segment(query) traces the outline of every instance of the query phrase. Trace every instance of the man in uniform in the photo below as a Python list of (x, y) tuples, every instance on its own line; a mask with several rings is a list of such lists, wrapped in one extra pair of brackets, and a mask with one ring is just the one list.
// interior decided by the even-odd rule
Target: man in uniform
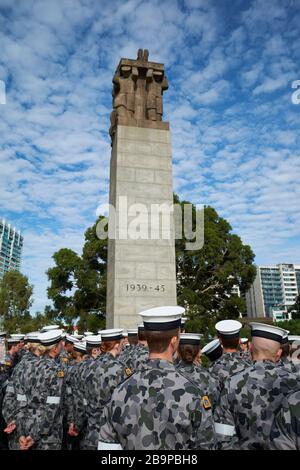
[(26, 399), (24, 383), (24, 376), (30, 374), (30, 364), (31, 362), (36, 364), (40, 354), (37, 346), (40, 344), (38, 331), (27, 334), (25, 338), (24, 354), (14, 369), (8, 383), (3, 403), (3, 416), (7, 424), (7, 425), (4, 431), (8, 435), (9, 447), (12, 450), (19, 450), (19, 445), (17, 424), (22, 419), (23, 409), (26, 404)]
[(11, 366), (5, 365), (7, 356), (6, 351), (6, 332), (0, 332), (0, 450), (8, 448), (7, 436), (4, 431), (6, 424), (2, 415), (2, 405), (8, 380), (9, 374), (9, 370)]
[(215, 436), (211, 410), (211, 404), (207, 396), (202, 396), (198, 387), (192, 383), (175, 369), (173, 362), (173, 356), (179, 344), (180, 319), (185, 309), (175, 306), (173, 307), (161, 307), (148, 310), (141, 313), (143, 319), (150, 356), (138, 370), (114, 390), (111, 400), (105, 408), (103, 424), (100, 428), (100, 433), (98, 449), (153, 450), (212, 449), (215, 444)]
[(218, 336), (223, 348), (223, 352), (222, 356), (210, 365), (209, 370), (213, 375), (217, 377), (221, 384), (226, 378), (250, 365), (250, 362), (240, 357), (238, 349), (239, 345), (239, 337), (242, 324), (236, 320), (224, 320), (217, 323), (215, 326)]
[(45, 352), (41, 358), (36, 364), (35, 371), (29, 379), (29, 387), (25, 390), (26, 400), (26, 412), (23, 417), (22, 422), (22, 429), (19, 441), (21, 450), (27, 450), (31, 448), (35, 450), (60, 450), (62, 445), (63, 417), (63, 409), (64, 377), (65, 373), (56, 361), (61, 351), (62, 343), (62, 330), (53, 330), (41, 334), (39, 337), (41, 345), (45, 347)]
[(119, 357), (120, 362), (122, 362), (125, 366), (130, 367), (132, 367), (133, 356), (135, 355), (136, 345), (137, 347), (138, 341), (138, 330), (137, 328), (133, 328), (127, 330), (129, 346), (123, 347), (123, 348)]
[(103, 354), (90, 364), (87, 369), (85, 375), (84, 399), (86, 400), (85, 414), (86, 416), (86, 426), (83, 438), (81, 442), (80, 448), (84, 450), (97, 450), (101, 420), (103, 413), (103, 408), (110, 399), (113, 391), (132, 371), (124, 366), (118, 359), (121, 350), (123, 337), (123, 329), (108, 329), (99, 332), (102, 340), (101, 347)]
[[(64, 422), (66, 425), (66, 431), (70, 430), (69, 429), (69, 425), (74, 422), (74, 410), (73, 395), (73, 391), (77, 385), (76, 376), (79, 364), (87, 358), (86, 342), (78, 341), (74, 344), (73, 355), (73, 360), (69, 367), (66, 374), (66, 381), (64, 401)], [(66, 448), (70, 450), (79, 450), (79, 445), (80, 441), (79, 436), (71, 435), (66, 432), (65, 441), (63, 445), (65, 444)]]
[(176, 369), (183, 375), (200, 388), (202, 395), (208, 395), (212, 403), (214, 403), (215, 384), (215, 380), (205, 367), (201, 366), (199, 360), (201, 335), (192, 333), (180, 333), (180, 341), (178, 351), (178, 361), (176, 364)]
[(221, 357), (213, 362), (209, 367), (209, 371), (216, 380), (216, 387), (214, 396), (216, 403), (224, 385), (224, 381), (229, 377), (238, 372), (243, 370), (251, 364), (251, 359), (247, 360), (243, 357), (241, 357), (238, 349), (240, 332), (242, 325), (239, 321), (233, 320), (225, 320), (218, 322), (215, 326), (223, 349), (223, 353)]
[(272, 448), (279, 450), (300, 450), (300, 389), (297, 390), (284, 398), (282, 404), (281, 408), (276, 416), (271, 432)]
[(209, 360), (211, 363), (211, 365), (216, 361), (222, 357), (223, 353), (223, 349), (219, 339), (214, 339), (208, 343), (203, 347), (201, 351), (201, 355), (205, 355)]
[(294, 364), (294, 363), (290, 358), (290, 346), (288, 337), (289, 331), (286, 330), (281, 342), (281, 357), (279, 362), (278, 360), (278, 365), (286, 368), (290, 370), (292, 373), (297, 374), (300, 376), (300, 370), (299, 365)]
[(241, 338), (240, 337), (240, 342), (239, 346), (240, 352), (240, 356), (248, 361), (251, 360), (250, 346), (249, 339), (245, 337)]
[(271, 428), (275, 415), (280, 408), (284, 396), (298, 388), (297, 377), (288, 370), (277, 365), (281, 354), (281, 340), (286, 331), (275, 326), (258, 323), (250, 323), (252, 330), (252, 352), (253, 364), (245, 369), (228, 378), (222, 391), (219, 402), (214, 411), (215, 427), (217, 434), (220, 448), (225, 449), (259, 450), (270, 449), (271, 443)]
[(68, 423), (68, 434), (75, 437), (79, 436), (80, 441), (84, 435), (87, 423), (86, 420), (86, 408), (87, 402), (85, 396), (85, 382), (87, 371), (90, 365), (100, 356), (101, 352), (100, 346), (101, 346), (101, 335), (90, 335), (85, 337), (87, 357), (77, 365), (71, 380), (70, 385), (73, 397), (73, 414), (71, 415), (74, 421)]

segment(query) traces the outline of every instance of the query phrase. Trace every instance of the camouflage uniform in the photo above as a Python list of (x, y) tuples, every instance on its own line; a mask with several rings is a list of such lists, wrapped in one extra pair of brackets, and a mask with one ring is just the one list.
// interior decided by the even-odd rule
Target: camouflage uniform
[(224, 382), (227, 378), (236, 373), (241, 371), (250, 365), (251, 365), (251, 361), (241, 356), (240, 352), (226, 353), (225, 351), (222, 356), (211, 364), (208, 369), (212, 374), (213, 376), (217, 377), (220, 382)]
[(55, 360), (47, 356), (43, 356), (30, 370), (30, 376), (27, 381), (25, 390), (27, 399), (26, 411), (22, 417), (22, 435), (27, 436), (31, 436), (34, 441), (33, 449), (38, 450), (60, 450), (62, 441), (62, 430), (63, 408), (62, 398), (64, 391), (64, 372)]
[(281, 366), (289, 370), (293, 373), (299, 376), (300, 374), (300, 369), (298, 365), (294, 364), (295, 363), (286, 357), (279, 359), (278, 363), (278, 366)]
[(63, 349), (59, 355), (56, 360), (58, 364), (62, 367), (65, 372), (66, 372), (72, 360), (72, 356)]
[(203, 395), (208, 395), (213, 404), (217, 398), (215, 397), (216, 379), (208, 371), (208, 370), (201, 366), (193, 363), (187, 363), (181, 360), (175, 366), (177, 370), (189, 380), (197, 385), (201, 391)]
[(136, 345), (131, 345), (124, 350), (122, 352), (119, 357), (119, 361), (123, 363), (125, 367), (132, 368), (130, 369), (136, 370), (149, 356), (149, 350), (144, 345), (138, 344)]
[(252, 359), (250, 351), (239, 351), (238, 354), (241, 359), (246, 361), (250, 363), (252, 363)]
[(119, 356), (119, 361), (123, 363), (125, 366), (129, 367), (130, 361), (131, 361), (131, 357), (133, 356), (136, 345), (129, 344), (129, 345), (124, 348), (123, 349)]
[(6, 425), (2, 412), (3, 401), (4, 399), (8, 383), (11, 375), (14, 369), (14, 358), (8, 351), (2, 364), (0, 364), (0, 448), (8, 449), (8, 441), (7, 436), (4, 432)]
[(241, 357), (240, 352), (235, 352), (231, 353), (223, 353), (223, 355), (209, 366), (208, 370), (211, 376), (215, 378), (215, 392), (214, 394), (215, 402), (217, 402), (220, 395), (224, 386), (224, 383), (226, 379), (234, 374), (239, 372), (243, 370), (251, 365), (252, 361), (244, 359), (246, 357)]
[(85, 408), (87, 426), (85, 430), (83, 439), (80, 445), (81, 449), (90, 450), (97, 450), (101, 418), (103, 414), (103, 408), (110, 399), (114, 389), (130, 375), (132, 374), (132, 370), (126, 367), (117, 359), (108, 353), (100, 356), (92, 363), (88, 367), (85, 374), (85, 398), (87, 404)]
[(282, 407), (276, 416), (271, 432), (272, 448), (280, 450), (300, 450), (300, 389), (284, 398), (282, 405)]
[[(68, 418), (69, 424), (73, 422), (75, 426), (75, 428), (79, 433), (83, 434), (86, 426), (86, 407), (87, 403), (84, 395), (85, 387), (85, 376), (89, 366), (93, 363), (95, 359), (90, 356), (88, 356), (76, 366), (76, 369), (72, 375), (71, 381), (71, 385), (73, 400), (73, 409), (72, 416)], [(71, 418), (74, 421), (70, 421)]]
[(210, 449), (214, 447), (215, 441), (215, 436), (210, 403), (208, 398), (201, 399), (201, 391), (176, 370), (173, 364), (159, 359), (152, 360), (148, 359), (140, 369), (114, 390), (111, 401), (104, 409), (104, 420), (101, 424), (99, 440), (100, 444), (117, 443), (125, 450), (157, 450)]
[(222, 449), (231, 448), (236, 448), (249, 450), (262, 449), (270, 449), (270, 440), (271, 428), (274, 416), (280, 407), (283, 397), (297, 388), (297, 377), (286, 369), (279, 367), (274, 363), (268, 360), (255, 362), (254, 361), (253, 365), (227, 379), (221, 394), (218, 405), (214, 411), (214, 417), (219, 445)]
[[(29, 364), (32, 362), (36, 364), (38, 360), (38, 357), (28, 351), (22, 357), (14, 369), (7, 386), (3, 404), (3, 416), (7, 424), (20, 422), (22, 416), (23, 410), (26, 405), (26, 397), (24, 385), (24, 374), (27, 374), (29, 370)], [(17, 428), (12, 434), (8, 435), (9, 445), (9, 449), (14, 450), (19, 449), (19, 431)]]

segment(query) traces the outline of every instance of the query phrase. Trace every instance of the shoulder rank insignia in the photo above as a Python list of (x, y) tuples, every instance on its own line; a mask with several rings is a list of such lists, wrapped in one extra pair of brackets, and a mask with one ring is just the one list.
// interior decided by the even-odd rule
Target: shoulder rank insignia
[(133, 374), (133, 370), (130, 368), (126, 368), (125, 371), (126, 376), (128, 377), (132, 375)]
[(65, 374), (64, 375), (64, 371), (60, 371), (57, 373), (57, 377), (59, 378), (63, 378)]
[(202, 397), (201, 402), (201, 403), (205, 410), (208, 410), (212, 408), (212, 406), (208, 396), (206, 395)]
[(5, 364), (7, 366), (11, 367), (12, 366), (12, 362), (8, 361), (5, 361), (4, 365)]

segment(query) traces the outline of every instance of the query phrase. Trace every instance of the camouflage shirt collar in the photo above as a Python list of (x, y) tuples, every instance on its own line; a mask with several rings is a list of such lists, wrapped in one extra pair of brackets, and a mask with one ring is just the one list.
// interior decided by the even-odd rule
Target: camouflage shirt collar
[(253, 360), (253, 364), (256, 369), (259, 368), (263, 369), (263, 368), (267, 367), (271, 368), (275, 368), (277, 367), (277, 363), (274, 363), (273, 361), (265, 359), (266, 360), (254, 361)]
[(152, 369), (156, 368), (164, 370), (168, 369), (169, 370), (175, 370), (175, 368), (174, 364), (166, 360), (158, 359), (147, 359), (144, 364), (147, 369), (153, 368)]

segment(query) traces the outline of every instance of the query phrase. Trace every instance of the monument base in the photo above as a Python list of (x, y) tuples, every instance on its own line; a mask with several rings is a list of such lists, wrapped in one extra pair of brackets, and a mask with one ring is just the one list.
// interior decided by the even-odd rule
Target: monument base
[[(126, 328), (135, 327), (141, 320), (138, 313), (145, 309), (160, 306), (177, 304), (176, 287), (175, 250), (173, 215), (169, 211), (173, 203), (172, 170), (171, 140), (169, 130), (124, 126), (118, 125), (113, 143), (110, 172), (110, 204), (115, 208), (116, 220), (116, 238), (108, 241), (107, 309), (107, 328), (120, 327)], [(130, 225), (136, 223), (138, 213), (132, 212), (132, 205), (140, 204), (138, 211), (146, 214), (140, 227), (145, 229), (148, 220), (148, 232), (147, 239), (132, 239), (124, 233), (124, 220), (127, 220), (130, 233)], [(165, 205), (163, 211), (163, 226), (158, 227), (151, 215), (151, 209), (155, 205)], [(122, 240), (118, 231), (122, 225)], [(110, 212), (110, 225), (114, 215)], [(124, 210), (123, 204), (126, 200), (127, 206)]]

